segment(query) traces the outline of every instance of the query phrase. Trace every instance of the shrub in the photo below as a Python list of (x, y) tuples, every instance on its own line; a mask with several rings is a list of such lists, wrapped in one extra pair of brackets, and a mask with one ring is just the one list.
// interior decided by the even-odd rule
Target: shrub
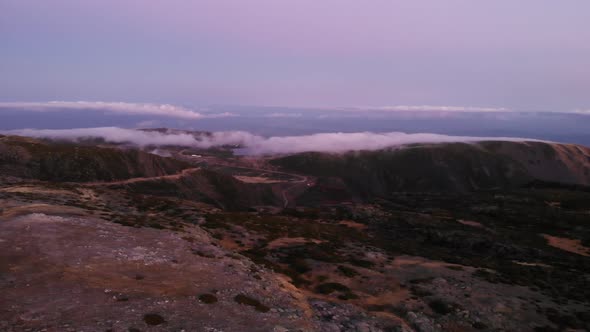
[(430, 308), (435, 312), (439, 314), (444, 315), (451, 313), (453, 310), (452, 306), (445, 302), (439, 299), (435, 299), (430, 302), (429, 303)]
[(144, 320), (146, 324), (151, 325), (158, 325), (162, 324), (166, 322), (164, 318), (161, 315), (153, 313), (148, 314), (144, 315)]
[(218, 300), (216, 296), (212, 294), (203, 294), (199, 296), (199, 300), (204, 303), (209, 304), (216, 303)]
[(346, 286), (339, 283), (336, 283), (332, 282), (330, 283), (324, 283), (317, 286), (316, 286), (315, 290), (317, 293), (324, 294), (329, 294), (335, 291), (343, 292), (347, 292), (351, 290)]
[(271, 309), (270, 308), (261, 303), (257, 300), (243, 294), (239, 294), (234, 297), (234, 299), (237, 303), (246, 305), (251, 306), (253, 306), (257, 311), (262, 312), (267, 312)]
[(359, 274), (355, 269), (346, 267), (346, 266), (339, 265), (338, 267), (338, 271), (343, 275), (350, 278), (357, 276)]

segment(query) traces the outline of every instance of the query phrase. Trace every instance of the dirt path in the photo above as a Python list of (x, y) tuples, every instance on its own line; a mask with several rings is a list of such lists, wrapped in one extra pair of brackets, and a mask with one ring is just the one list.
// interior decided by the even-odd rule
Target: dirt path
[[(113, 181), (106, 181), (82, 183), (81, 185), (94, 187), (96, 186), (123, 185), (156, 180), (176, 180), (202, 169), (200, 167), (183, 169), (180, 173), (153, 177), (142, 177)], [(305, 185), (310, 181), (309, 177), (297, 174), (284, 172), (265, 169), (236, 166), (230, 166), (233, 168), (259, 172), (276, 174), (296, 178), (294, 181), (284, 181), (293, 184), (280, 192), (283, 200), (283, 207), (286, 208), (289, 204), (287, 193), (294, 188), (302, 184)]]
[(290, 173), (265, 169), (245, 167), (241, 166), (230, 166), (233, 168), (259, 172), (264, 173), (269, 173), (281, 175), (285, 175), (298, 179), (293, 181), (284, 181), (286, 182), (294, 184), (281, 191), (281, 196), (283, 200), (283, 206), (284, 208), (288, 207), (289, 201), (287, 194), (287, 192), (298, 186), (302, 184), (306, 185), (310, 181), (310, 177), (293, 173)]
[(103, 182), (97, 182), (81, 183), (82, 185), (89, 186), (95, 186), (116, 185), (120, 185), (129, 184), (148, 181), (159, 180), (174, 180), (179, 179), (189, 174), (197, 171), (202, 168), (198, 167), (196, 168), (190, 168), (182, 170), (180, 173), (173, 174), (161, 176), (151, 177), (143, 177), (133, 178), (122, 180)]
[(298, 181), (293, 182), (292, 181), (293, 185), (288, 187), (288, 188), (282, 190), (281, 193), (283, 200), (284, 204), (283, 205), (284, 208), (287, 208), (289, 203), (288, 197), (287, 194), (288, 191), (293, 189), (302, 184), (306, 186), (308, 182), (308, 178), (306, 177), (301, 177), (303, 178)]
[[(304, 182), (308, 180), (308, 177), (303, 175), (292, 173), (285, 172), (266, 169), (257, 168), (253, 168), (240, 166), (229, 166), (229, 167), (237, 169), (241, 169), (255, 171), (265, 173), (271, 173), (275, 174), (291, 176), (292, 177), (300, 179), (296, 181), (286, 181), (288, 182), (297, 183)], [(224, 165), (220, 165), (218, 166), (222, 166)]]

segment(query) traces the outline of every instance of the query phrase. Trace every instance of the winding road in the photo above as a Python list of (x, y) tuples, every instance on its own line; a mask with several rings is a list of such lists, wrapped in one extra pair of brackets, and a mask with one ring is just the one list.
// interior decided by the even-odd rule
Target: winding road
[(143, 182), (157, 180), (175, 180), (188, 175), (189, 174), (202, 169), (198, 167), (196, 168), (189, 168), (185, 169), (178, 173), (160, 176), (150, 177), (140, 177), (127, 179), (123, 180), (109, 181), (94, 182), (82, 183), (80, 184), (87, 186), (99, 186), (118, 185), (122, 185)]
[[(196, 172), (202, 169), (201, 167), (197, 167), (193, 168), (187, 168), (178, 173), (160, 176), (150, 177), (140, 177), (127, 179), (123, 180), (80, 183), (76, 183), (85, 186), (94, 187), (101, 186), (122, 185), (159, 180), (177, 180), (192, 173)], [(292, 173), (263, 169), (229, 165), (215, 165), (217, 166), (230, 167), (235, 169), (239, 169), (264, 173), (269, 173), (291, 177), (297, 179), (292, 181), (284, 181), (287, 183), (291, 183), (292, 185), (282, 190), (281, 191), (281, 196), (283, 200), (283, 207), (286, 208), (289, 204), (289, 199), (287, 193), (291, 190), (302, 184), (309, 185), (310, 177)]]
[(281, 191), (281, 196), (283, 200), (283, 208), (286, 208), (288, 206), (289, 202), (287, 195), (287, 192), (301, 184), (307, 185), (310, 181), (310, 177), (298, 174), (284, 172), (265, 169), (245, 167), (241, 166), (226, 166), (228, 167), (253, 171), (264, 173), (270, 173), (282, 175), (286, 175), (294, 178), (298, 178), (298, 180), (290, 181), (284, 181), (286, 182), (294, 184)]

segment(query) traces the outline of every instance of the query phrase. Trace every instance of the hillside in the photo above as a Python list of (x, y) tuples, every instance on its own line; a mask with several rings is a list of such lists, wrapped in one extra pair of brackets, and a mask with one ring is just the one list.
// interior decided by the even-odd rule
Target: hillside
[(177, 173), (186, 168), (191, 167), (187, 163), (170, 158), (166, 158), (151, 154), (135, 149), (122, 149), (111, 147), (104, 147), (82, 144), (42, 141), (28, 138), (13, 136), (0, 137), (0, 171), (5, 175), (50, 181), (66, 181), (77, 182), (118, 180), (139, 177), (151, 177)]
[(535, 142), (483, 142), (474, 144), (460, 143), (417, 145), (412, 145), (376, 151), (364, 151), (339, 154), (317, 153), (313, 152), (297, 154), (273, 159), (270, 163), (288, 170), (319, 177), (318, 186), (308, 191), (308, 195), (317, 195), (317, 191), (348, 193), (350, 197), (365, 198), (377, 196), (387, 196), (394, 192), (406, 191), (413, 192), (461, 192), (518, 187), (534, 180), (539, 180), (560, 183), (590, 185), (590, 149), (581, 146)]
[(120, 186), (115, 185), (110, 187), (117, 188), (124, 188), (131, 193), (153, 195), (163, 197), (168, 197), (179, 198), (194, 201), (204, 202), (225, 210), (245, 210), (251, 207), (261, 205), (278, 205), (282, 202), (271, 186), (259, 184), (245, 183), (237, 180), (233, 177), (229, 175), (209, 170), (202, 169), (177, 179), (160, 179), (148, 180)]

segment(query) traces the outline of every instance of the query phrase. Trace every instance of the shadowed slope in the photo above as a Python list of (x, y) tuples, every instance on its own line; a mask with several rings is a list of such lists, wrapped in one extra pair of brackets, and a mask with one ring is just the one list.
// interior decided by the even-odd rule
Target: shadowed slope
[(3, 175), (7, 175), (51, 181), (85, 182), (90, 181), (109, 181), (143, 177), (153, 177), (178, 173), (184, 169), (189, 168), (189, 164), (170, 158), (165, 158), (134, 149), (126, 150), (122, 149), (60, 143), (52, 143), (21, 137), (8, 136), (0, 138), (0, 169)]
[(590, 184), (590, 149), (581, 146), (534, 142), (483, 142), (475, 144), (458, 143), (403, 146), (399, 148), (374, 151), (349, 152), (342, 154), (314, 153), (304, 153), (273, 159), (272, 164), (291, 170), (320, 177), (317, 186), (309, 190), (307, 194), (317, 195), (316, 191), (348, 193), (349, 197), (366, 198), (376, 196), (385, 196), (398, 191), (412, 191), (416, 192), (435, 191), (442, 192), (446, 191), (459, 192), (514, 187), (536, 180), (586, 185)]

